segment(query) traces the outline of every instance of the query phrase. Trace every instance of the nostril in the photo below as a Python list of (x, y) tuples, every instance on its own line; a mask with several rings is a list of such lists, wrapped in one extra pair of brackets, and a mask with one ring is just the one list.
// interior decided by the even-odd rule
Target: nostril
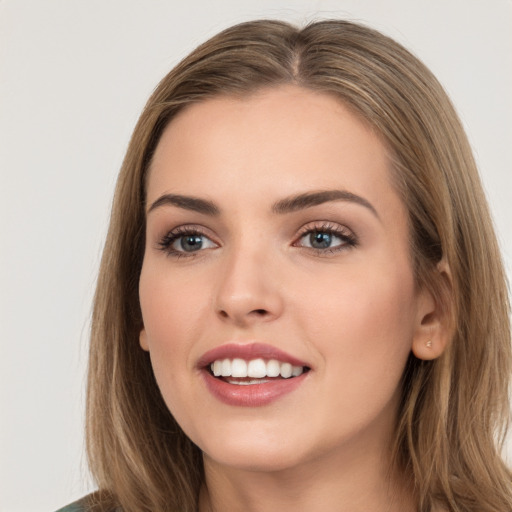
[(227, 308), (225, 309), (219, 309), (217, 313), (220, 318), (224, 320), (230, 319), (236, 322), (242, 322), (260, 319), (265, 320), (272, 316), (270, 311), (264, 308), (252, 309), (238, 310), (235, 308), (231, 309)]

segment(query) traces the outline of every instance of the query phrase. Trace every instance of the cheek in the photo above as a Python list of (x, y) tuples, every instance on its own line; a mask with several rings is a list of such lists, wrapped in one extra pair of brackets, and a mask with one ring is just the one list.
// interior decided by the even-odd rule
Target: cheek
[[(139, 294), (144, 324), (147, 332), (150, 349), (156, 349), (163, 345), (170, 345), (175, 349), (179, 349), (184, 337), (192, 335), (193, 331), (198, 328), (198, 321), (205, 304), (204, 286), (198, 287), (195, 280), (180, 278), (179, 274), (170, 272), (165, 263), (149, 265), (142, 268), (139, 286)], [(201, 287), (203, 291), (203, 296), (198, 295)]]
[(347, 383), (358, 372), (366, 381), (383, 378), (390, 379), (390, 385), (400, 378), (405, 362), (410, 351), (414, 332), (415, 306), (414, 284), (412, 274), (388, 266), (385, 272), (356, 271), (343, 273), (343, 278), (338, 279), (331, 277), (329, 285), (321, 290), (312, 284), (308, 286), (313, 293), (309, 294), (308, 302), (316, 307), (304, 307), (300, 316), (303, 330), (308, 333), (310, 343), (317, 346), (322, 353), (327, 367), (336, 367), (337, 371), (347, 376)]
[(317, 401), (322, 412), (313, 420), (319, 427), (326, 423), (341, 425), (339, 431), (343, 432), (345, 427), (357, 432), (372, 424), (393, 424), (398, 404), (401, 378), (410, 352), (414, 327), (413, 318), (413, 279), (403, 275), (394, 276), (389, 273), (370, 275), (361, 280), (361, 274), (351, 276), (346, 274), (341, 281), (332, 281), (328, 292), (314, 293), (308, 298), (315, 304), (314, 313), (308, 312), (311, 308), (305, 308), (300, 316), (302, 324), (300, 329), (307, 334), (309, 344), (317, 349), (322, 360), (318, 377), (325, 385), (326, 392), (310, 398)]
[(158, 269), (148, 268), (143, 267), (139, 287), (139, 293), (145, 332), (145, 336), (155, 376), (163, 395), (169, 407), (173, 406), (169, 402), (176, 394), (169, 391), (183, 386), (187, 375), (194, 370), (194, 360), (190, 350), (204, 329), (202, 318), (204, 319), (205, 297), (198, 297), (198, 290), (189, 282), (181, 282), (174, 277), (167, 277), (169, 273)]

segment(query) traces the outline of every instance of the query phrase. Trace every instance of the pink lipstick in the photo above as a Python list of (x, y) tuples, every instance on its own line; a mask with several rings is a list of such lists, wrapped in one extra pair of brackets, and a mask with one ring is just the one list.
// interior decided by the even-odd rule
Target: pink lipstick
[(251, 407), (266, 405), (295, 390), (307, 377), (310, 367), (304, 362), (275, 347), (261, 343), (243, 344), (230, 343), (216, 348), (205, 353), (198, 362), (197, 366), (200, 371), (208, 390), (219, 400), (229, 405)]

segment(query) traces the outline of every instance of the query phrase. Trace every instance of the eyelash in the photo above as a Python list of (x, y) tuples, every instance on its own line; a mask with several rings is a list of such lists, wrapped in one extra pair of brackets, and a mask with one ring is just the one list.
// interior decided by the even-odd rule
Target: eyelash
[(318, 248), (303, 246), (302, 247), (311, 251), (316, 255), (326, 256), (350, 249), (356, 247), (358, 244), (358, 240), (355, 234), (345, 226), (335, 224), (328, 222), (322, 223), (311, 223), (304, 226), (301, 230), (297, 238), (297, 242), (294, 242), (293, 246), (299, 246), (298, 242), (308, 235), (310, 236), (314, 233), (331, 235), (341, 239), (341, 244), (333, 247), (322, 248)]
[[(354, 233), (344, 226), (325, 222), (320, 224), (316, 223), (308, 224), (301, 229), (295, 241), (292, 245), (295, 247), (302, 247), (312, 252), (316, 255), (329, 255), (358, 246), (358, 240)], [(202, 250), (187, 252), (174, 249), (173, 244), (181, 238), (195, 236), (202, 237), (215, 244), (199, 227), (193, 226), (180, 226), (167, 233), (158, 243), (158, 248), (164, 252), (169, 256), (176, 258), (180, 258), (185, 257), (189, 258), (197, 256)], [(311, 236), (313, 233), (324, 234), (337, 237), (341, 240), (341, 244), (333, 247), (321, 248), (315, 248), (298, 244), (307, 235)]]
[(179, 226), (166, 234), (158, 243), (159, 249), (163, 251), (168, 255), (175, 258), (190, 257), (196, 257), (200, 251), (195, 251), (189, 252), (176, 250), (172, 246), (175, 242), (181, 238), (195, 236), (203, 237), (209, 240), (211, 239), (198, 227), (194, 226)]

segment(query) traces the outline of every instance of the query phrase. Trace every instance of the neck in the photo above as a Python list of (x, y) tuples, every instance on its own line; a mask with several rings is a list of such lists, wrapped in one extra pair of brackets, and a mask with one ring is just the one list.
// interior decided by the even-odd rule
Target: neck
[(353, 456), (349, 453), (340, 454), (336, 453), (328, 457), (320, 457), (300, 466), (278, 471), (259, 471), (231, 468), (217, 464), (205, 455), (205, 484), (201, 490), (199, 512), (218, 512), (228, 510), (235, 512), (266, 512), (276, 510), (292, 510), (296, 512), (303, 512), (320, 509), (325, 512), (412, 512), (416, 510), (410, 484), (405, 477), (390, 469), (388, 454), (376, 453), (370, 450), (362, 455), (360, 450)]

